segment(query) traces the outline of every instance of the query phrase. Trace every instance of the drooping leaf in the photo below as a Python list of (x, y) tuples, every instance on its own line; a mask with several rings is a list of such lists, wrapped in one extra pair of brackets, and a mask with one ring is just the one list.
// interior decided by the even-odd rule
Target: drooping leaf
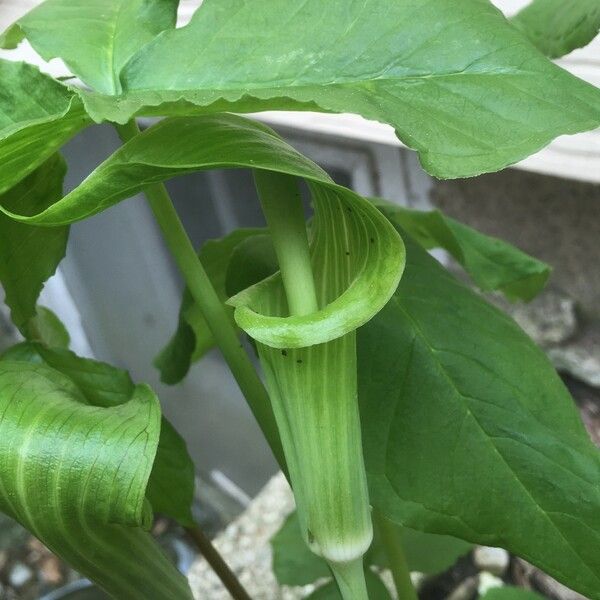
[(0, 97), (0, 193), (5, 192), (53, 155), (65, 142), (90, 123), (79, 96), (48, 76), (43, 74), (35, 67), (24, 63), (7, 61), (0, 59), (0, 79), (4, 89)]
[[(161, 371), (161, 379), (164, 383), (171, 384), (177, 383), (185, 377), (192, 363), (197, 361), (215, 344), (213, 336), (201, 311), (198, 306), (193, 300), (190, 293), (186, 288), (182, 299), (177, 330), (171, 339), (155, 360), (155, 366)], [(217, 293), (224, 303), (227, 298), (225, 287), (225, 280), (228, 266), (233, 250), (245, 239), (263, 231), (259, 229), (239, 229), (228, 235), (218, 240), (208, 240), (201, 248), (199, 254), (200, 259)], [(229, 309), (232, 321), (233, 323), (233, 310)]]
[[(369, 598), (371, 600), (391, 600), (390, 594), (378, 575), (369, 570), (365, 570), (365, 576)], [(307, 600), (342, 600), (342, 597), (335, 583), (332, 581), (320, 587), (307, 597)]]
[[(273, 569), (279, 583), (283, 585), (298, 586), (308, 585), (324, 577), (331, 577), (330, 572), (325, 561), (311, 553), (303, 542), (297, 515), (294, 511), (286, 520), (271, 542), (273, 553)], [(471, 544), (449, 536), (430, 534), (396, 526), (401, 537), (408, 564), (410, 570), (433, 575), (442, 572), (452, 566), (460, 556), (464, 555), (472, 548)], [(376, 531), (373, 543), (365, 557), (365, 566), (374, 565), (383, 568), (388, 568), (388, 564)]]
[(565, 55), (578, 48), (585, 46), (594, 39), (600, 30), (600, 3), (596, 0), (534, 0), (512, 18), (512, 22), (521, 32), (525, 34), (538, 49), (550, 58), (556, 58)]
[(585, 432), (575, 405), (546, 357), (512, 320), (451, 277), (435, 260), (412, 242), (407, 243), (407, 269), (397, 292), (385, 309), (359, 331), (359, 393), (367, 469), (373, 504), (390, 519), (415, 529), (451, 535), (478, 543), (503, 547), (529, 560), (561, 581), (593, 599), (600, 598), (600, 455)]
[[(5, 301), (11, 310), (12, 319), (16, 326), (24, 330), (27, 324), (35, 316), (37, 300), (44, 284), (54, 273), (59, 263), (65, 255), (69, 229), (65, 226), (42, 228), (17, 222), (0, 213), (0, 280), (5, 292)], [(61, 198), (63, 191), (63, 180), (66, 169), (64, 162), (60, 156), (55, 154), (36, 170), (12, 188), (0, 195), (0, 206), (25, 214), (34, 214), (40, 212)]]
[(410, 209), (379, 199), (373, 199), (377, 207), (394, 223), (410, 233), (425, 249), (442, 248), (449, 252), (465, 269), (480, 289), (484, 291), (500, 290), (510, 300), (531, 300), (544, 288), (550, 274), (550, 266), (529, 256), (513, 246), (497, 238), (485, 235), (445, 215), (438, 210), (425, 212)]
[(316, 110), (328, 112), (350, 112), (393, 125), (403, 143), (418, 151), (425, 169), (442, 178), (470, 176), (503, 168), (542, 148), (558, 135), (588, 130), (600, 126), (600, 91), (552, 64), (486, 0), (407, 0), (400, 2), (369, 0), (361, 2), (329, 1), (325, 12), (321, 0), (301, 0), (291, 12), (288, 0), (205, 0), (187, 27), (167, 30), (139, 51), (123, 69), (122, 80), (125, 93), (119, 100), (88, 94), (84, 100), (93, 118), (124, 122), (135, 114), (176, 114), (205, 111)]
[(152, 516), (145, 492), (158, 442), (160, 426), (160, 411), (157, 399), (148, 387), (138, 385), (126, 403), (108, 408), (92, 407), (70, 379), (49, 367), (21, 362), (0, 361), (0, 508), (26, 527), (53, 551), (116, 598), (140, 599), (155, 598), (191, 599), (191, 593), (185, 579), (166, 558), (145, 530)]
[(122, 68), (132, 55), (165, 29), (175, 27), (178, 0), (46, 0), (19, 20), (7, 33), (4, 47), (14, 47), (15, 41), (26, 37), (35, 50), (46, 60), (57, 57), (62, 58), (72, 72), (97, 91), (108, 94), (115, 94), (121, 91), (119, 75)]
[[(59, 348), (52, 348), (40, 343), (21, 343), (6, 351), (1, 360), (24, 361), (44, 364), (68, 377), (90, 405), (105, 408), (120, 406), (128, 402), (134, 392), (135, 387), (128, 372), (105, 363), (80, 357), (70, 351)], [(195, 476), (194, 466), (183, 440), (166, 418), (162, 417), (157, 451), (148, 483), (146, 495), (154, 511), (171, 517), (184, 526), (192, 525), (191, 505), (193, 501)]]

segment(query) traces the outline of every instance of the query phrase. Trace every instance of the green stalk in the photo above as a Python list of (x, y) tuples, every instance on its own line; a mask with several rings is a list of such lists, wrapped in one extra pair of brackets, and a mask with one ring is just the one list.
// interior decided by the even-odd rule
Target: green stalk
[[(248, 403), (280, 466), (285, 469), (283, 451), (276, 424), (267, 392), (242, 344), (228, 315), (195, 251), (171, 201), (165, 186), (161, 184), (154, 184), (146, 187), (145, 192), (148, 202), (161, 229), (167, 245), (183, 276), (193, 298), (200, 308), (219, 348)], [(125, 143), (140, 133), (137, 123), (132, 120), (125, 125), (116, 127), (121, 138)]]
[[(278, 349), (262, 344), (257, 344), (284, 447), (304, 538), (311, 550), (327, 560), (345, 600), (362, 600), (368, 598), (364, 576), (362, 556), (371, 543), (372, 530), (362, 448), (356, 389), (356, 358), (355, 331), (337, 339), (305, 348)], [(278, 259), (289, 316), (309, 315), (319, 310), (318, 296), (314, 279), (302, 204), (296, 179), (285, 175), (256, 171), (255, 176), (256, 185)]]
[(398, 532), (398, 528), (383, 515), (379, 511), (375, 510), (373, 514), (374, 520), (378, 529), (382, 543), (390, 568), (399, 600), (418, 600), (418, 596), (412, 582), (403, 546)]
[[(330, 563), (330, 567), (334, 575), (343, 599), (363, 599), (368, 600), (368, 594), (364, 572), (362, 557), (361, 560), (356, 560), (346, 563), (338, 563), (334, 566)], [(399, 600), (403, 600), (401, 597)]]

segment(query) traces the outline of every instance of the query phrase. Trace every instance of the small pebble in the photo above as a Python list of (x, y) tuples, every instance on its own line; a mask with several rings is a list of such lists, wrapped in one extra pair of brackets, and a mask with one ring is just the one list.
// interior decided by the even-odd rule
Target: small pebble
[(54, 556), (49, 556), (42, 560), (39, 566), (41, 576), (46, 583), (56, 586), (63, 582), (63, 574), (62, 574), (59, 560)]
[(21, 563), (17, 563), (11, 568), (8, 580), (10, 585), (15, 588), (19, 588), (23, 586), (32, 579), (33, 573), (30, 568), (25, 565)]
[(470, 600), (475, 594), (477, 590), (478, 584), (478, 578), (474, 577), (468, 577), (459, 584), (452, 592), (448, 597), (447, 600)]
[(478, 588), (477, 589), (480, 596), (484, 596), (489, 590), (496, 588), (503, 587), (504, 583), (501, 579), (494, 575), (486, 571), (480, 573), (479, 578)]
[(476, 566), (480, 571), (486, 571), (497, 576), (501, 576), (505, 574), (509, 566), (510, 559), (509, 553), (504, 549), (484, 546), (479, 546), (474, 550), (473, 559)]

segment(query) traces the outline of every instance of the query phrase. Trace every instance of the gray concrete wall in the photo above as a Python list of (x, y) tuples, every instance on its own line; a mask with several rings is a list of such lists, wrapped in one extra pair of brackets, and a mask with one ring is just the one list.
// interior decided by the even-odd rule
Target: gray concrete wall
[(600, 186), (508, 169), (503, 172), (485, 175), (473, 179), (436, 182), (431, 193), (431, 202), (451, 216), (488, 234), (495, 235), (516, 245), (525, 251), (555, 267), (550, 285), (574, 298), (581, 312), (588, 318), (600, 319)]

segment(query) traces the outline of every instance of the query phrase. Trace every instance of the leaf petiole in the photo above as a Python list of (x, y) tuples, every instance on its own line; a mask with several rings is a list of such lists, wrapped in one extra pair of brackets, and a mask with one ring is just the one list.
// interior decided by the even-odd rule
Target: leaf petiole
[(373, 512), (373, 519), (378, 530), (384, 551), (387, 558), (392, 576), (399, 600), (419, 600), (416, 591), (412, 583), (408, 566), (403, 546), (397, 529), (393, 525), (385, 516), (375, 509)]

